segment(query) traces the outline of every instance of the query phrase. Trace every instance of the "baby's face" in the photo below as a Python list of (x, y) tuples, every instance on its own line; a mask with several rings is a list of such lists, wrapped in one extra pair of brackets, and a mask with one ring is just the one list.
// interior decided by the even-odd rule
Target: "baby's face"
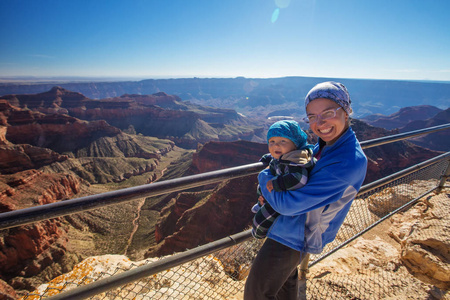
[(269, 151), (273, 158), (279, 159), (282, 155), (297, 149), (294, 143), (289, 139), (282, 137), (276, 137), (276, 136), (270, 138), (268, 144)]

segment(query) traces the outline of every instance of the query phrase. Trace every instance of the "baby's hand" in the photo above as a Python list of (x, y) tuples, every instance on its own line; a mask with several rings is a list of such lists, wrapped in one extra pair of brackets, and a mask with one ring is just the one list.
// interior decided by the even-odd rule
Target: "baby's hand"
[(271, 191), (272, 193), (273, 188), (273, 184), (271, 180), (267, 182), (266, 187), (270, 193)]
[(263, 196), (259, 196), (258, 200), (261, 206), (263, 206), (265, 203), (265, 198)]

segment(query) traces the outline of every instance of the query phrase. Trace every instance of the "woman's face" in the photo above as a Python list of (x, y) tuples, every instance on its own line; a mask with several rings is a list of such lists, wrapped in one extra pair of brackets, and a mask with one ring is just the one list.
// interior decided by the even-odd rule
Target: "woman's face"
[(269, 151), (273, 158), (278, 159), (283, 155), (294, 150), (296, 150), (296, 147), (294, 143), (289, 139), (282, 137), (274, 136), (269, 139), (268, 144)]
[[(335, 117), (329, 119), (323, 120), (319, 117), (316, 122), (310, 123), (310, 127), (313, 132), (324, 141), (329, 145), (333, 144), (344, 132), (348, 127), (348, 114), (342, 109), (337, 109)], [(306, 110), (307, 116), (317, 116), (328, 110), (334, 110), (340, 107), (337, 103), (331, 100), (323, 98), (319, 98), (312, 101), (307, 105)]]

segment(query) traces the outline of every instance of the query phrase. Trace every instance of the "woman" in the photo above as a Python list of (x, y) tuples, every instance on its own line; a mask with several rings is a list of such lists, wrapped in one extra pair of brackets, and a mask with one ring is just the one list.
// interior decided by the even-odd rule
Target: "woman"
[(320, 253), (326, 244), (333, 241), (348, 212), (352, 202), (364, 180), (367, 167), (367, 160), (353, 131), (350, 126), (351, 102), (347, 89), (341, 83), (331, 82), (317, 84), (307, 95), (305, 101), (307, 117), (311, 129), (318, 137), (318, 142), (315, 146), (314, 152), (317, 162), (310, 174), (309, 181), (302, 189), (278, 192), (267, 190), (266, 183), (274, 177), (266, 168), (258, 176), (263, 196), (266, 200), (280, 215), (272, 226), (263, 245), (254, 261), (245, 285), (244, 300), (281, 299), (297, 299), (298, 281), (297, 265), (307, 253)]

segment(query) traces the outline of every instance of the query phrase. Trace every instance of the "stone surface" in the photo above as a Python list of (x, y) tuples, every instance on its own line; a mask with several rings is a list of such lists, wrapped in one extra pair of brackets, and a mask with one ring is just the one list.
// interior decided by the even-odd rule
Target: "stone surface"
[(5, 300), (12, 300), (17, 299), (17, 295), (12, 287), (2, 280), (0, 278), (0, 299)]

